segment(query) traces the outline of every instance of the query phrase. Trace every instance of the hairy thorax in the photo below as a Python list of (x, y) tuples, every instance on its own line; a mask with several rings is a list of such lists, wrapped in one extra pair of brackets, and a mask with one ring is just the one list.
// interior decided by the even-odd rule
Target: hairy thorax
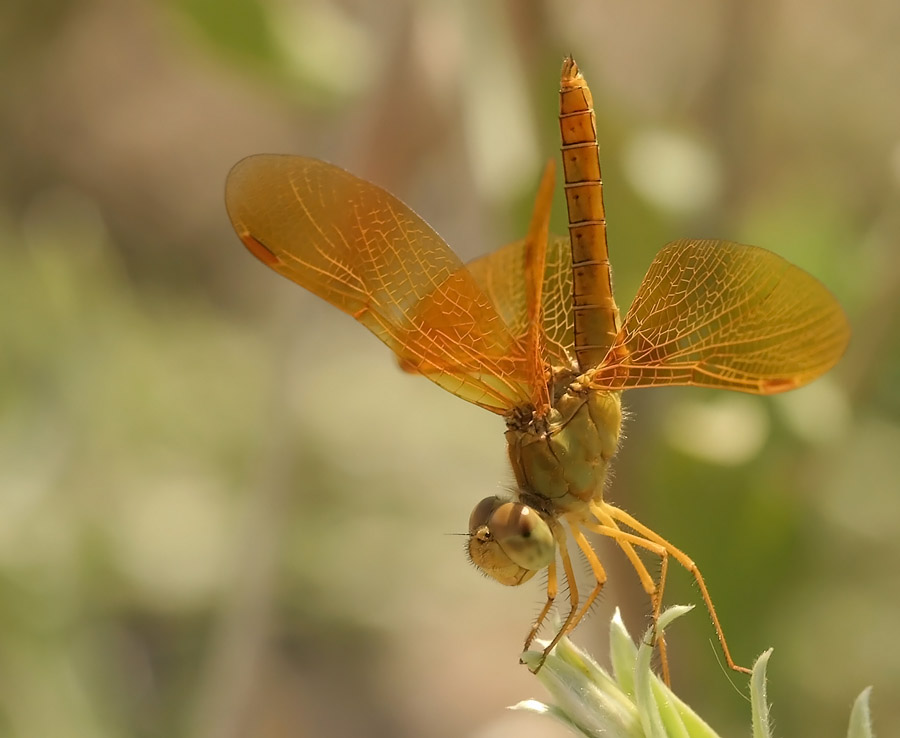
[(548, 513), (586, 515), (588, 501), (601, 499), (608, 466), (617, 449), (622, 421), (620, 392), (586, 391), (584, 381), (576, 380), (564, 386), (558, 394), (551, 410), (545, 418), (535, 418), (522, 411), (508, 418), (506, 436), (510, 460), (523, 501)]

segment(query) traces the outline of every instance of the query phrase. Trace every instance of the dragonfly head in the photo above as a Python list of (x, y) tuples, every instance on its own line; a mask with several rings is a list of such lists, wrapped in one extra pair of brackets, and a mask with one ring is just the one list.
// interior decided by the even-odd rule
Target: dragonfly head
[(477, 504), (470, 517), (468, 552), (471, 560), (482, 572), (504, 585), (515, 586), (528, 580), (538, 571), (549, 565), (556, 555), (556, 544), (549, 526), (536, 510), (522, 503), (507, 501), (497, 497), (488, 497)]

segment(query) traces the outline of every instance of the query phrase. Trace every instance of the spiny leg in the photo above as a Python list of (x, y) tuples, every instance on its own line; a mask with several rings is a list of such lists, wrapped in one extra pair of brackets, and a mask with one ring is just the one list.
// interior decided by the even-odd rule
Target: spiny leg
[[(652, 607), (652, 617), (654, 628), (654, 637), (659, 650), (662, 673), (665, 683), (671, 685), (667, 653), (667, 648), (664, 635), (656, 633), (656, 627), (661, 609), (667, 574), (668, 562), (668, 552), (662, 546), (621, 530), (616, 522), (608, 513), (592, 504), (592, 511), (604, 525), (599, 525), (583, 522), (585, 526), (597, 533), (614, 539), (624, 552), (636, 571), (644, 589), (650, 598)], [(654, 581), (647, 568), (634, 549), (634, 545), (644, 548), (659, 556), (661, 561), (659, 581)]]
[(545, 604), (537, 617), (533, 626), (524, 644), (523, 651), (527, 651), (531, 645), (545, 619), (552, 607), (558, 592), (558, 583), (555, 558), (548, 566), (547, 597)]
[[(567, 548), (565, 531), (559, 523), (554, 521), (551, 525), (552, 532), (557, 542), (560, 556), (569, 590), (570, 609), (567, 617), (554, 637), (545, 648), (538, 663), (533, 671), (537, 673), (543, 665), (548, 655), (562, 638), (570, 629), (578, 608), (579, 600), (578, 590), (570, 557)], [(547, 614), (543, 611), (542, 616)]]
[(595, 600), (599, 595), (607, 579), (605, 570), (590, 543), (574, 523), (571, 528), (573, 537), (579, 547), (586, 557), (594, 575), (596, 583), (582, 608), (575, 618), (569, 629), (574, 629), (586, 615)]
[(731, 655), (718, 617), (704, 580), (698, 567), (685, 553), (623, 511), (607, 503), (598, 503), (613, 519), (628, 526), (647, 539), (660, 545), (678, 561), (694, 578), (700, 590), (702, 598), (711, 618), (727, 664), (732, 670), (747, 674), (752, 673), (750, 669), (736, 664)]
[[(660, 585), (653, 579), (642, 560), (638, 556), (631, 543), (623, 537), (614, 537), (617, 543), (622, 549), (637, 573), (643, 588), (651, 599), (656, 615), (660, 609), (657, 605), (657, 600), (661, 600), (665, 574), (660, 575)], [(621, 532), (621, 530), (615, 520), (599, 508), (592, 510), (603, 525)], [(607, 532), (593, 529), (597, 532), (607, 536)], [(652, 552), (657, 553), (655, 545)], [(591, 528), (591, 525), (586, 524), (586, 527)]]

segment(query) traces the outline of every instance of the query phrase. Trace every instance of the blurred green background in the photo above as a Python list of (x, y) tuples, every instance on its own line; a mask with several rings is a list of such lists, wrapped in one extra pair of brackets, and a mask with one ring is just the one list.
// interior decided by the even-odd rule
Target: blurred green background
[[(528, 736), (564, 735), (551, 724), (502, 709), (541, 690), (516, 657), (542, 596), (539, 583), (508, 590), (478, 576), (465, 562), (461, 533), (473, 503), (510, 483), (500, 419), (398, 370), (382, 345), (351, 320), (254, 262), (233, 234), (223, 208), (223, 185), (230, 164), (253, 152), (293, 152), (330, 160), (390, 189), (420, 212), (466, 260), (523, 235), (542, 162), (558, 155), (557, 86), (562, 56), (573, 52), (594, 90), (619, 303), (626, 307), (656, 250), (678, 236), (719, 237), (767, 246), (821, 278), (846, 306), (855, 334), (838, 369), (804, 390), (770, 399), (688, 389), (633, 391), (624, 396), (631, 413), (609, 497), (692, 555), (705, 574), (736, 658), (747, 665), (769, 645), (774, 720), (784, 736), (841, 736), (855, 695), (871, 683), (877, 733), (900, 735), (900, 151), (900, 6), (892, 0), (664, 0), (652, 3), (305, 0), (5, 0), (0, 13), (0, 736), (39, 737)], [(747, 735), (749, 707), (724, 674), (707, 617), (699, 608), (669, 633), (674, 686), (725, 735)], [(633, 633), (645, 627), (649, 606), (622, 556), (601, 546), (613, 578), (596, 613), (575, 637), (604, 661), (606, 620), (619, 604)], [(673, 571), (667, 602), (700, 602), (687, 574)], [(565, 229), (560, 193), (554, 230)]]

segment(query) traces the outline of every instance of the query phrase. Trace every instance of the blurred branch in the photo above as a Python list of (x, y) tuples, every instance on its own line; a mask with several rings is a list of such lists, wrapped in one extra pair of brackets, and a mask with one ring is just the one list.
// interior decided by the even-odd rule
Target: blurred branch
[(257, 478), (245, 492), (246, 508), (242, 538), (234, 545), (235, 565), (226, 603), (212, 637), (204, 673), (199, 686), (195, 712), (189, 735), (193, 738), (234, 738), (246, 734), (247, 717), (264, 663), (267, 644), (273, 621), (272, 607), (275, 597), (280, 544), (289, 518), (287, 514), (290, 448), (289, 415), (281, 390), (289, 381), (288, 340), (283, 339), (294, 324), (294, 312), (279, 304), (277, 317), (271, 322), (274, 331), (283, 340), (273, 340), (268, 344), (276, 347), (277, 355), (272, 359), (273, 375), (269, 384), (268, 431), (260, 453)]

